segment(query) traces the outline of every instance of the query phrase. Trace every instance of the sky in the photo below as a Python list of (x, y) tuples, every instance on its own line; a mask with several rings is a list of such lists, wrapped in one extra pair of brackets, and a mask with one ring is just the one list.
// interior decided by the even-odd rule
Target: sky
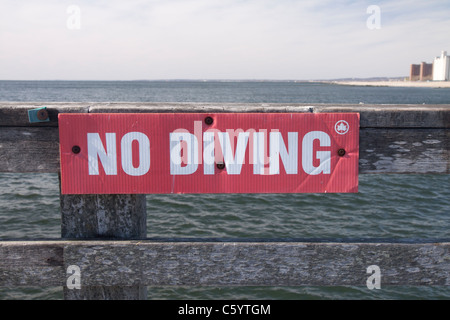
[(390, 77), (409, 76), (410, 63), (430, 62), (444, 50), (450, 52), (450, 0), (352, 1), (348, 0), (113, 0), (0, 0), (0, 80), (137, 80), (186, 79), (314, 80), (345, 78)]

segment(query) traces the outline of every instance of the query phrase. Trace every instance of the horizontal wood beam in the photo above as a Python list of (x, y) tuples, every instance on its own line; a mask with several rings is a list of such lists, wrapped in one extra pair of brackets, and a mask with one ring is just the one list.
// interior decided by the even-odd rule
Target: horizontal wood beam
[(371, 275), (366, 268), (374, 265), (379, 266), (381, 285), (430, 286), (438, 285), (445, 286), (450, 285), (450, 243), (369, 243), (347, 242), (343, 243), (307, 242), (212, 242), (205, 241), (181, 242), (172, 241), (162, 242), (150, 240), (134, 241), (81, 241), (0, 241), (0, 286), (38, 286), (42, 287), (57, 286), (65, 286), (70, 275), (66, 273), (69, 266), (76, 266), (80, 268), (81, 286), (133, 286), (137, 285), (156, 286), (302, 286), (306, 285), (319, 286), (366, 286), (366, 281)]
[[(360, 113), (360, 128), (450, 128), (450, 105), (400, 105), (344, 104), (291, 104), (269, 103), (151, 103), (129, 102), (100, 102), (87, 103), (75, 102), (67, 103), (45, 102), (0, 102), (0, 126), (30, 126), (34, 127), (49, 126), (58, 126), (58, 113), (247, 113), (300, 113), (355, 112)], [(28, 110), (46, 106), (50, 121), (39, 123), (30, 123), (28, 117)]]
[(22, 172), (51, 173), (56, 173), (60, 171), (59, 136), (58, 127), (0, 127), (0, 172), (7, 172), (18, 173)]

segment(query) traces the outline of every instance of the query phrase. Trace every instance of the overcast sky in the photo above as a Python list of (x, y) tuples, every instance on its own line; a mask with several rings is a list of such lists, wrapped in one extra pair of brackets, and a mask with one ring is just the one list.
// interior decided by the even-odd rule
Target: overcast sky
[[(355, 77), (408, 76), (410, 63), (430, 62), (444, 50), (450, 51), (450, 0), (353, 1), (348, 0), (99, 0), (0, 0), (0, 80), (45, 80), (49, 79), (80, 80), (197, 79), (292, 79), (301, 80)], [(379, 12), (367, 9), (377, 5)]]

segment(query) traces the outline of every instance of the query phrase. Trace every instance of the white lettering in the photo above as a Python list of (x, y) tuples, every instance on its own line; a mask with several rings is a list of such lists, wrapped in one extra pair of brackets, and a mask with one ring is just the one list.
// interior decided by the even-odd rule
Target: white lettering
[(265, 174), (265, 154), (266, 149), (265, 147), (266, 145), (267, 129), (266, 132), (254, 132), (252, 136), (253, 138), (253, 155), (252, 159), (253, 165), (253, 173), (256, 174), (261, 174), (261, 175)]
[(67, 274), (71, 274), (70, 275), (67, 279), (66, 284), (68, 289), (81, 289), (81, 272), (79, 267), (75, 265), (69, 265), (67, 269)]
[(377, 29), (381, 29), (381, 10), (379, 6), (377, 5), (371, 5), (367, 8), (366, 12), (367, 14), (371, 14), (368, 18), (366, 22), (367, 28), (371, 30)]
[(227, 304), (222, 306), (222, 314), (227, 315), (249, 315), (254, 314), (252, 315), (265, 314), (270, 314), (270, 305), (265, 306), (263, 305), (229, 305)]
[(330, 174), (331, 170), (331, 151), (316, 151), (316, 157), (320, 160), (320, 164), (316, 167), (313, 163), (314, 162), (313, 149), (314, 140), (318, 139), (320, 142), (320, 147), (331, 147), (331, 140), (328, 134), (324, 132), (320, 131), (311, 131), (306, 134), (303, 139), (302, 146), (302, 162), (303, 170), (308, 174), (313, 175), (317, 175), (321, 173)]
[[(253, 175), (279, 175), (281, 171), (281, 162), (287, 175), (298, 175), (299, 157), (299, 147), (301, 148), (301, 164), (304, 172), (309, 175), (331, 174), (331, 138), (327, 133), (320, 131), (312, 131), (305, 134), (300, 147), (298, 132), (287, 132), (285, 138), (279, 130), (273, 129), (269, 134), (266, 129), (259, 132), (252, 129), (245, 132), (241, 129), (222, 132), (217, 130), (200, 133), (198, 128), (195, 135), (184, 129), (178, 129), (169, 134), (170, 157), (170, 175), (190, 175), (197, 171), (199, 164), (203, 163), (203, 175), (215, 175), (217, 163), (224, 163), (228, 175), (240, 175), (248, 154), (249, 164), (253, 166)], [(105, 133), (102, 138), (99, 133), (87, 133), (88, 170), (90, 175), (100, 175), (100, 162), (106, 175), (117, 175), (117, 161), (121, 161), (121, 167), (124, 173), (131, 176), (143, 176), (149, 172), (151, 163), (151, 153), (149, 137), (141, 132), (128, 132), (120, 139), (120, 160), (118, 160), (116, 133)], [(287, 142), (283, 141), (287, 136)]]
[(186, 303), (184, 307), (179, 307), (178, 312), (179, 315), (203, 315), (207, 318), (211, 315), (212, 309), (212, 307), (207, 307), (195, 306), (197, 307), (190, 306), (187, 304)]
[(366, 268), (368, 269), (366, 270), (368, 274), (372, 274), (373, 275), (369, 276), (366, 282), (367, 288), (371, 290), (376, 289), (381, 289), (381, 271), (378, 265), (372, 265)]
[(103, 144), (98, 133), (87, 133), (88, 147), (88, 159), (89, 175), (99, 175), (99, 170), (98, 159), (100, 159), (106, 175), (117, 175), (117, 167), (116, 144), (116, 133), (106, 133), (106, 147), (108, 152), (105, 151)]
[[(170, 135), (170, 175), (188, 175), (193, 173), (197, 170), (199, 162), (198, 161), (198, 141), (196, 136), (187, 132), (171, 132)], [(184, 163), (183, 162), (183, 158), (188, 160)], [(187, 165), (183, 166), (182, 167), (182, 163)]]
[(79, 6), (75, 5), (69, 5), (66, 10), (67, 14), (71, 14), (68, 18), (66, 22), (66, 25), (69, 30), (79, 30), (81, 27), (81, 10)]
[(288, 142), (289, 154), (288, 152), (282, 136), (280, 132), (270, 132), (270, 159), (269, 170), (270, 174), (280, 174), (280, 168), (279, 161), (280, 156), (287, 174), (297, 174), (298, 162), (298, 132), (288, 132)]
[(222, 153), (224, 157), (225, 166), (228, 174), (235, 175), (240, 174), (243, 163), (244, 163), (246, 150), (249, 137), (249, 132), (242, 132), (238, 133), (238, 138), (235, 153), (233, 157), (232, 144), (233, 144), (230, 140), (229, 132), (219, 132), (218, 135), (221, 147)]
[(215, 173), (215, 147), (214, 143), (215, 141), (214, 136), (214, 132), (205, 132), (203, 135), (203, 158), (204, 174), (207, 175), (211, 175)]
[[(141, 176), (145, 174), (149, 171), (150, 167), (150, 142), (148, 138), (145, 134), (138, 132), (129, 132), (122, 137), (121, 144), (121, 153), (122, 167), (125, 172), (126, 173), (132, 176)], [(139, 144), (139, 165), (136, 169), (133, 165), (133, 158), (132, 145), (133, 141), (137, 141)]]

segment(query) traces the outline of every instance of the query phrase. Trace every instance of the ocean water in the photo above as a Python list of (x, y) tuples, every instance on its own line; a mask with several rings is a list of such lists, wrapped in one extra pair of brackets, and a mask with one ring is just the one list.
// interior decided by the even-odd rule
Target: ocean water
[[(171, 238), (276, 239), (312, 239), (402, 241), (426, 241), (435, 240), (450, 241), (450, 178), (445, 175), (360, 175), (358, 194), (275, 194), (177, 195), (147, 195), (148, 238)], [(450, 104), (450, 89), (432, 89), (373, 87), (352, 87), (313, 83), (284, 82), (182, 81), (89, 81), (0, 81), (0, 101), (89, 101), (256, 102), (315, 103), (377, 103)], [(0, 173), (0, 239), (60, 239), (59, 187), (57, 174), (22, 174)], [(394, 287), (382, 285), (381, 290), (369, 290), (365, 286), (335, 287), (148, 287), (148, 299), (450, 299), (450, 287)], [(62, 299), (62, 288), (49, 288), (44, 286), (31, 288), (0, 288), (0, 299)]]
[(356, 104), (360, 103), (391, 104), (445, 104), (450, 103), (450, 88), (401, 88), (385, 87), (341, 86), (326, 83), (285, 81), (272, 82), (268, 81), (0, 81), (0, 101), (87, 101), (91, 102), (110, 101), (157, 102), (216, 102), (269, 103), (342, 103)]

